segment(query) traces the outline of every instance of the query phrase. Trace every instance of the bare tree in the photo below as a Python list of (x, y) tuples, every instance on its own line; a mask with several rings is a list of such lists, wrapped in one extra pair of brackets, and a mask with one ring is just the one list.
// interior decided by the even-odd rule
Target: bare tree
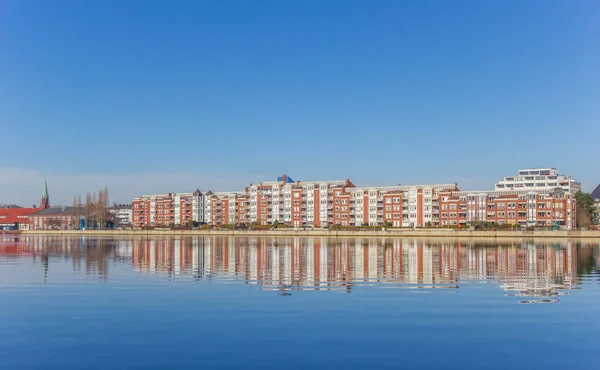
[(95, 203), (96, 205), (96, 213), (98, 224), (98, 229), (103, 229), (105, 225), (105, 219), (104, 198), (104, 193), (103, 189), (98, 190), (98, 195)]
[(107, 221), (107, 214), (109, 206), (109, 192), (106, 186), (104, 188), (99, 190), (98, 195), (96, 202), (96, 211), (99, 229), (103, 229), (106, 225)]
[(84, 209), (84, 214), (86, 222), (86, 228), (89, 228), (92, 224), (92, 219), (94, 211), (94, 205), (92, 196), (88, 191), (86, 194), (86, 199)]
[(74, 196), (73, 201), (71, 212), (71, 225), (70, 225), (72, 229), (76, 229), (78, 227), (79, 213), (80, 212), (79, 207), (77, 201), (77, 196)]

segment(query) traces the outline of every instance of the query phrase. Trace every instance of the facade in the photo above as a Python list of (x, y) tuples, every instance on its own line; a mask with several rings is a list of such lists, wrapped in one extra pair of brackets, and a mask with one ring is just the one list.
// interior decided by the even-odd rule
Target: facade
[(68, 230), (77, 229), (80, 227), (82, 216), (86, 210), (82, 207), (71, 207), (63, 206), (61, 207), (50, 207), (35, 213), (30, 216), (30, 228), (33, 230)]
[(131, 204), (117, 204), (112, 207), (109, 210), (110, 213), (113, 214), (115, 221), (115, 225), (126, 227), (132, 226), (132, 211)]
[(202, 222), (204, 211), (203, 194), (198, 190), (192, 193), (170, 193), (164, 194), (146, 195), (134, 199), (131, 206), (132, 210), (132, 225), (137, 228), (147, 226), (157, 227), (161, 226), (184, 225), (193, 222)]
[(520, 170), (518, 176), (508, 177), (495, 185), (495, 190), (477, 191), (461, 191), (456, 184), (401, 185), (378, 187), (358, 187), (349, 180), (307, 181), (295, 181), (286, 175), (278, 177), (276, 181), (268, 181), (250, 185), (240, 192), (202, 192), (147, 195), (133, 200), (133, 227), (151, 227), (189, 224), (189, 220), (212, 225), (243, 225), (254, 224), (269, 225), (276, 222), (296, 227), (363, 226), (414, 227), (438, 227), (471, 224), (478, 221), (525, 226), (561, 226), (569, 229), (575, 227), (575, 204), (574, 193), (580, 188), (580, 184), (568, 176), (560, 175), (555, 168)]
[(240, 192), (213, 192), (175, 193), (147, 195), (134, 199), (132, 203), (132, 218), (134, 227), (148, 227), (184, 225), (191, 221), (214, 225), (271, 224), (275, 221), (297, 227), (322, 227), (335, 225), (348, 226), (368, 225), (372, 226), (419, 227), (431, 224), (433, 226), (439, 225), (439, 192), (446, 190), (459, 190), (455, 184), (410, 185), (358, 188), (349, 180), (310, 181), (306, 182), (294, 181), (286, 174), (273, 181), (251, 184)]
[(575, 210), (576, 204), (574, 194), (557, 189), (546, 191), (528, 191), (524, 190), (518, 191), (447, 191), (440, 194), (440, 226), (464, 225), (479, 222), (494, 222), (498, 224), (520, 225), (524, 227), (537, 226), (563, 226), (570, 229), (576, 226), (576, 214)]
[(541, 191), (547, 191), (559, 188), (563, 190), (574, 194), (581, 189), (581, 184), (569, 176), (559, 174), (558, 170), (554, 168), (534, 168), (530, 169), (523, 169), (518, 171), (517, 175), (506, 177), (495, 185), (495, 190), (499, 191), (512, 190), (518, 191), (522, 190)]

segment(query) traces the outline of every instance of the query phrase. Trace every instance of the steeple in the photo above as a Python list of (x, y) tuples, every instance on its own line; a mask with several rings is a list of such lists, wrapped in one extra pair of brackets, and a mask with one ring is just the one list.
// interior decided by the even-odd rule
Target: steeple
[(50, 207), (49, 198), (46, 179), (44, 182), (44, 188), (42, 193), (42, 197), (41, 201), (40, 208), (48, 208)]

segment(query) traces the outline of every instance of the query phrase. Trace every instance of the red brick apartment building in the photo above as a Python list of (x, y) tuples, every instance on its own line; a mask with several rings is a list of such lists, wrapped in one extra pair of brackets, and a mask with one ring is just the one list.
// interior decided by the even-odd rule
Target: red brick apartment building
[[(336, 225), (348, 226), (439, 227), (484, 221), (525, 226), (546, 226), (558, 224), (567, 228), (575, 227), (575, 204), (573, 192), (569, 188), (577, 188), (579, 183), (565, 176), (570, 181), (565, 183), (570, 187), (553, 186), (553, 182), (534, 182), (531, 188), (527, 182), (521, 187), (508, 182), (505, 187), (490, 191), (460, 191), (457, 184), (400, 185), (377, 187), (357, 187), (350, 180), (318, 181), (294, 181), (286, 174), (273, 181), (267, 181), (250, 185), (240, 192), (202, 192), (147, 195), (134, 199), (132, 203), (134, 227), (179, 225), (193, 221), (215, 225), (256, 223), (266, 225), (275, 221), (298, 227), (322, 227)], [(527, 174), (544, 172), (538, 169), (521, 170), (523, 181), (528, 181)], [(554, 171), (550, 173), (543, 181), (554, 181)], [(514, 178), (504, 178), (515, 182)]]
[(557, 224), (562, 226), (575, 227), (576, 220), (575, 213), (575, 199), (573, 194), (565, 192), (559, 189), (549, 192), (536, 192), (520, 191), (500, 192), (496, 191), (486, 192), (444, 192), (440, 193), (441, 226), (465, 224), (477, 221), (495, 222), (499, 224), (506, 224), (526, 226), (551, 226)]

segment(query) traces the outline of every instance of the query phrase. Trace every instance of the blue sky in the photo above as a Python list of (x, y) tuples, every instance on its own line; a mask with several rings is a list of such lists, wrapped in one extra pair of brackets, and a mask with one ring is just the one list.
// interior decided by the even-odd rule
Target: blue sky
[(69, 203), (73, 195), (109, 185), (114, 200), (123, 202), (140, 193), (201, 189), (240, 190), (249, 183), (270, 180), (285, 172), (297, 180), (352, 179), (356, 185), (382, 185), (457, 181), (463, 189), (490, 189), (496, 181), (524, 167), (559, 166), (561, 171), (580, 180), (589, 192), (600, 180), (597, 164), (600, 128), (600, 2), (592, 1), (75, 1), (36, 2), (11, 0), (0, 3), (0, 202), (37, 203), (45, 177), (54, 202)]

